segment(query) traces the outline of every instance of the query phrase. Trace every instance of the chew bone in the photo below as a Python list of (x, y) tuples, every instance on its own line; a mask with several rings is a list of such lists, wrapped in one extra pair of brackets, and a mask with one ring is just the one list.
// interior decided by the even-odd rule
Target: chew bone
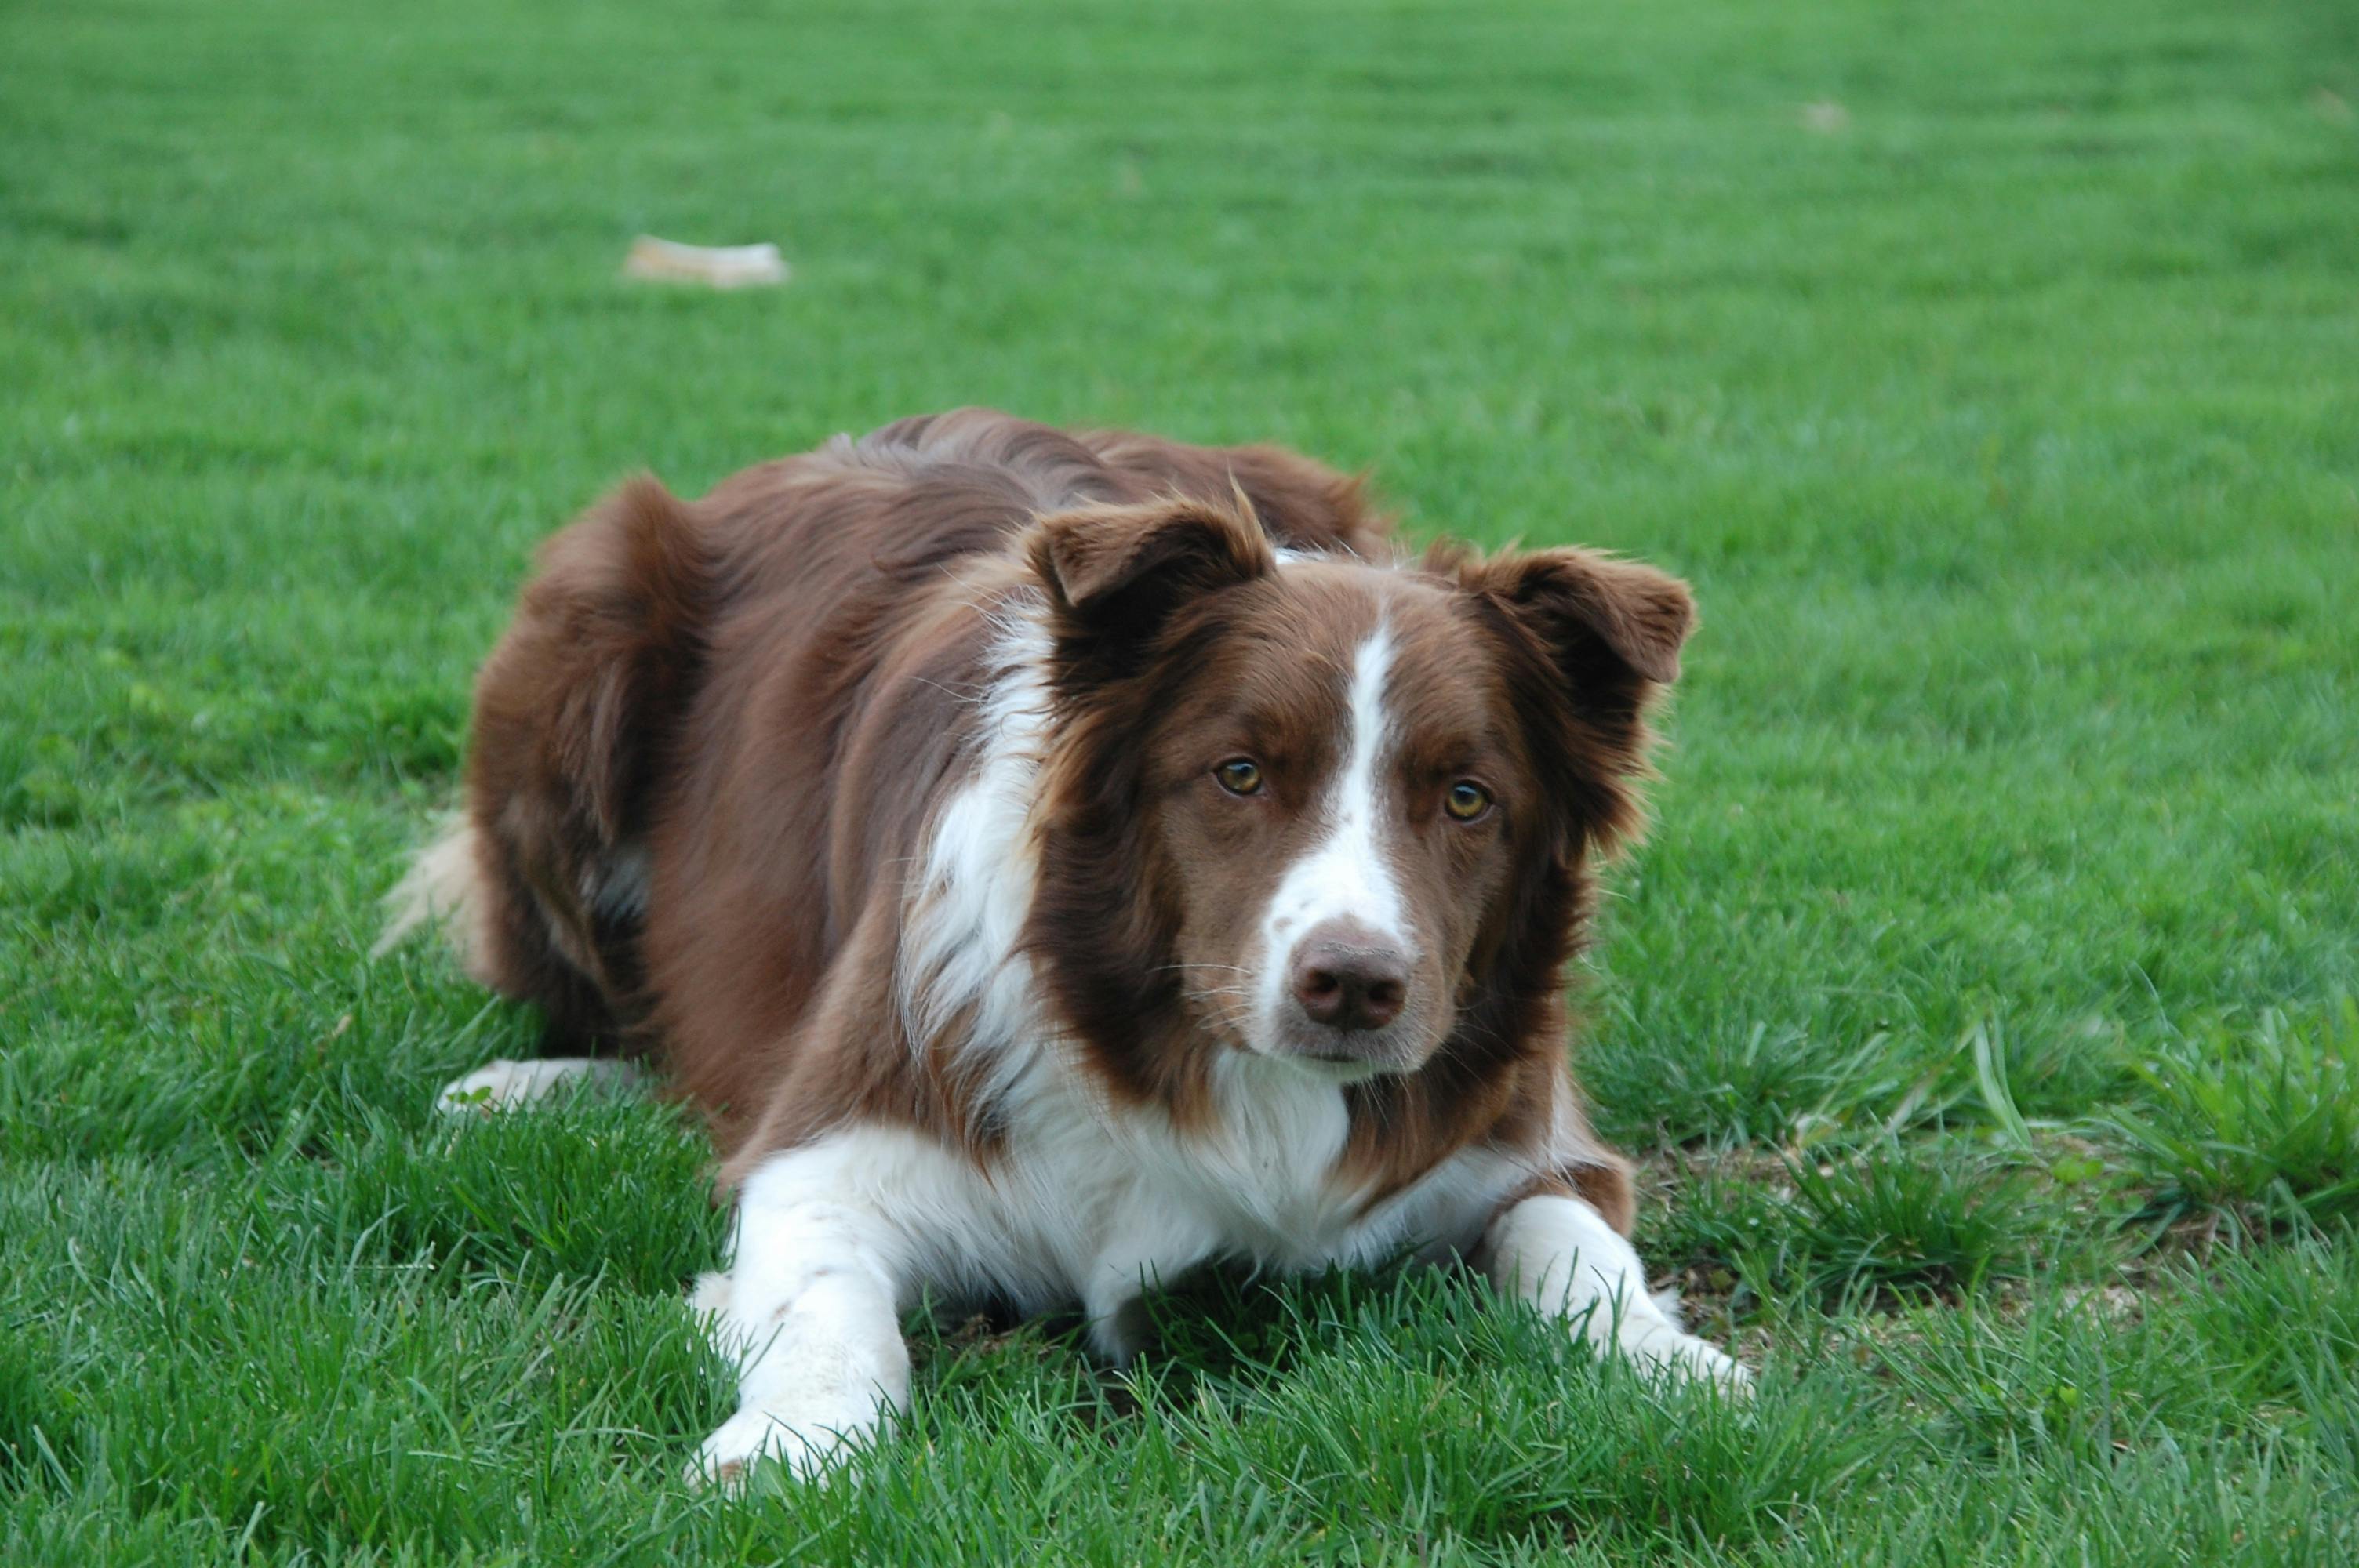
[(776, 244), (766, 243), (737, 246), (708, 247), (685, 244), (642, 234), (634, 241), (624, 264), (624, 276), (639, 279), (701, 284), (722, 289), (785, 283), (789, 272)]

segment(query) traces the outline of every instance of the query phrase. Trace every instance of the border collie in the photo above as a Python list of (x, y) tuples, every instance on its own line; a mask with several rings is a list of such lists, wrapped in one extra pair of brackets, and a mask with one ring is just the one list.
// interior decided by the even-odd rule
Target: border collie
[(736, 1209), (731, 1265), (697, 1292), (740, 1369), (741, 1409), (704, 1443), (695, 1472), (729, 1481), (766, 1453), (804, 1476), (888, 1420), (908, 1393), (900, 1315), (927, 1295), (1082, 1310), (1093, 1350), (1120, 1365), (1143, 1347), (1142, 1287), (1218, 1260), (1282, 1271), (1455, 1254), (1611, 1354), (1742, 1389), (1747, 1374), (1650, 1295), (1633, 1248), (1627, 1167), (1593, 1134), (1568, 1069), (1567, 968), (1589, 921), (1594, 863), (1637, 831), (1651, 699), (1674, 676), (1693, 614), (1684, 585), (1650, 568), (1577, 548), (1400, 556), (1354, 481), (1289, 452), (1053, 429), (975, 409), (911, 419), (739, 473), (691, 503), (641, 478), (551, 539), (477, 686), (463, 824), (421, 855), (397, 898), (392, 935), (438, 920), (475, 979), (546, 1013), (545, 1060), (495, 1063), (445, 1090), (446, 1107), (514, 1104), (646, 1057), (712, 1121)]

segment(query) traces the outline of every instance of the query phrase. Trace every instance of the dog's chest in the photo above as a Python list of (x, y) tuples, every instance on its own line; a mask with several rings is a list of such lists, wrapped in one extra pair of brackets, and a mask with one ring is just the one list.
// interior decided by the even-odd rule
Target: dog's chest
[(1181, 1134), (1154, 1113), (1117, 1113), (1081, 1093), (1045, 1095), (1026, 1108), (993, 1183), (1002, 1231), (1047, 1294), (1076, 1294), (1092, 1306), (1215, 1260), (1289, 1271), (1370, 1262), (1405, 1245), (1466, 1246), (1507, 1173), (1498, 1160), (1462, 1153), (1379, 1205), (1343, 1163), (1351, 1121), (1341, 1090), (1280, 1065), (1241, 1057), (1221, 1068), (1219, 1114), (1210, 1127)]
[(1182, 1133), (1157, 1111), (1116, 1111), (1076, 1096), (1060, 1096), (1026, 1119), (1026, 1135), (1010, 1155), (1036, 1168), (1026, 1185), (1065, 1195), (1057, 1209), (1077, 1231), (1069, 1243), (1082, 1252), (1132, 1251), (1174, 1265), (1212, 1251), (1281, 1265), (1310, 1266), (1348, 1245), (1362, 1206), (1337, 1170), (1350, 1126), (1341, 1093), (1331, 1085), (1248, 1082), (1264, 1076), (1245, 1064), (1222, 1069), (1217, 1114), (1208, 1126)]

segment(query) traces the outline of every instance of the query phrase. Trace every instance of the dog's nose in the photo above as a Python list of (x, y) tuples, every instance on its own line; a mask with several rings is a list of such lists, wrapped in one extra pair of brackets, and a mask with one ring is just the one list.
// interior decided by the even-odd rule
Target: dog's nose
[(1399, 1014), (1406, 1003), (1409, 976), (1409, 957), (1397, 944), (1353, 923), (1337, 922), (1315, 928), (1297, 946), (1292, 963), (1289, 989), (1302, 1010), (1315, 1022), (1345, 1031), (1367, 1031), (1381, 1028)]

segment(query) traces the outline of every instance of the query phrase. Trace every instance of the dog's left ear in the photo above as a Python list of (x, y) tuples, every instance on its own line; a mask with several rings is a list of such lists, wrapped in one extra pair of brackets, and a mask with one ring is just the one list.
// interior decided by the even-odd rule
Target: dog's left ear
[(1539, 644), (1567, 684), (1574, 702), (1636, 685), (1642, 698), (1647, 688), (1678, 679), (1681, 647), (1697, 622), (1693, 601), (1685, 584), (1656, 568), (1587, 550), (1571, 547), (1512, 553), (1460, 567), (1461, 582)]
[(1679, 676), (1680, 648), (1696, 622), (1692, 600), (1684, 583), (1651, 568), (1578, 548), (1558, 548), (1458, 562), (1458, 578), (1501, 634), (1518, 670), (1516, 697), (1526, 716), (1526, 732), (1555, 799), (1571, 807), (1582, 825), (1580, 839), (1567, 843), (1563, 853), (1576, 860), (1586, 844), (1609, 851), (1636, 839), (1645, 826), (1637, 783), (1647, 776), (1651, 734), (1646, 717), (1657, 693)]

